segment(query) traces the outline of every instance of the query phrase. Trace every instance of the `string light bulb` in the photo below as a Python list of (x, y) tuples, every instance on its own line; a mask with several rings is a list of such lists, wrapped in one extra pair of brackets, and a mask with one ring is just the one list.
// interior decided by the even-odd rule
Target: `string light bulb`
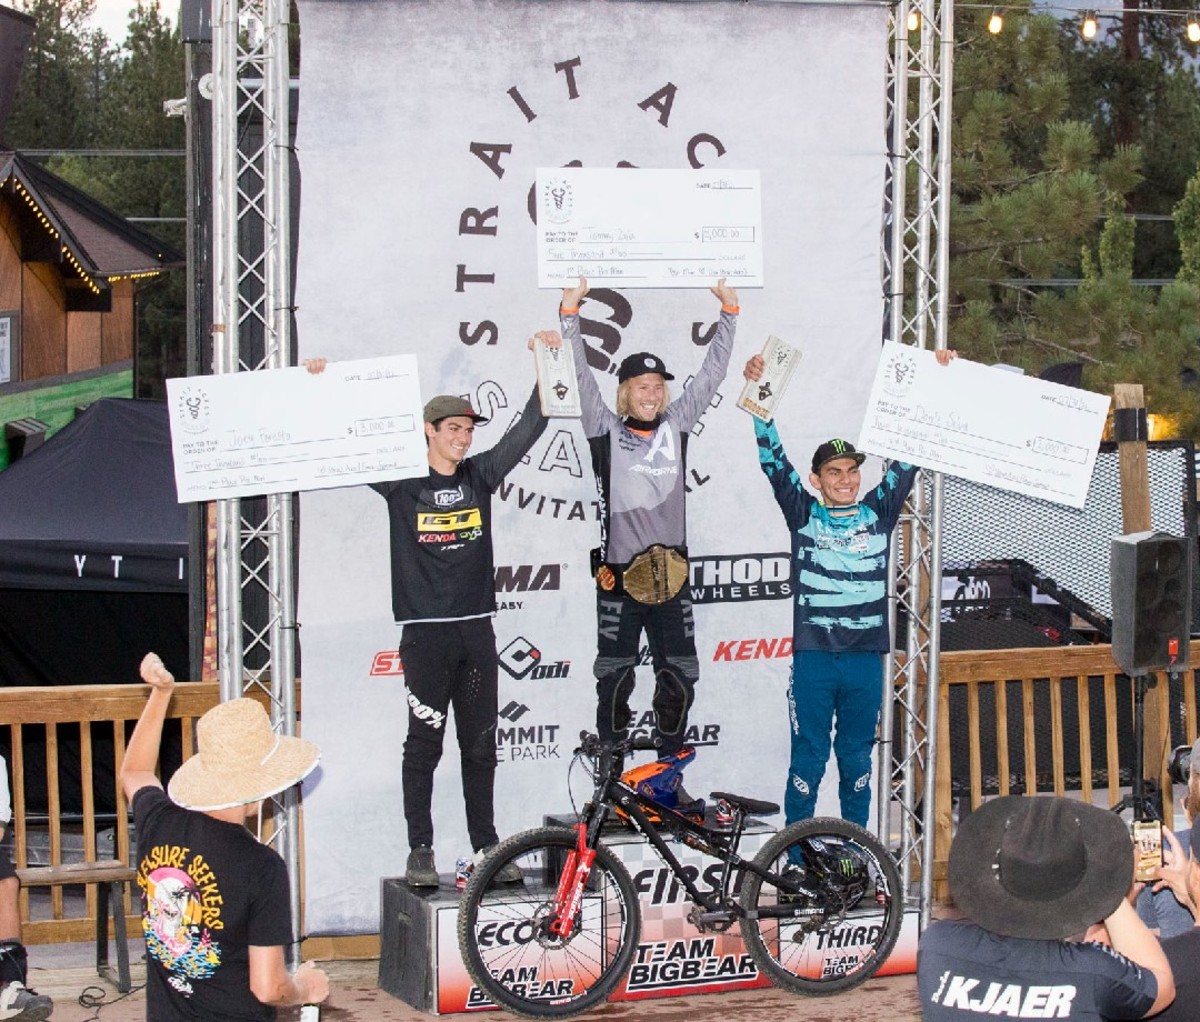
[(920, 28), (921, 22), (921, 15), (919, 9), (911, 7), (908, 12), (906, 22), (907, 31), (911, 33), (916, 31)]
[(1194, 43), (1200, 43), (1200, 14), (1194, 11), (1187, 15), (1186, 30), (1186, 37), (1189, 42)]
[(1098, 28), (1097, 18), (1094, 11), (1088, 10), (1083, 13), (1081, 32), (1083, 39), (1090, 41), (1096, 36)]
[(999, 9), (994, 8), (988, 21), (987, 28), (989, 33), (995, 35), (999, 34), (1003, 28), (1003, 18)]

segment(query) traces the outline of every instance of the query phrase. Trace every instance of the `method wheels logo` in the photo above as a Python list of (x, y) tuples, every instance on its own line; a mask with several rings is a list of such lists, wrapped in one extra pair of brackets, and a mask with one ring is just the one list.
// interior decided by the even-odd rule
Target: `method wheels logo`
[(722, 556), (694, 557), (689, 562), (689, 590), (693, 604), (784, 599), (792, 596), (791, 566), (790, 555), (785, 553), (754, 553)]
[(540, 650), (525, 638), (518, 636), (499, 653), (499, 662), (501, 667), (514, 678), (518, 680), (523, 679), (540, 663), (542, 655)]

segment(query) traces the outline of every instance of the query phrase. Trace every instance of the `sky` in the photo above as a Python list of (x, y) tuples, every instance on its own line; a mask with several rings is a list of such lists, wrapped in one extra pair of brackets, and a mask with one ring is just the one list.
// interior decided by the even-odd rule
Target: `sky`
[[(135, 0), (96, 0), (96, 9), (90, 23), (91, 27), (103, 30), (112, 42), (119, 44), (125, 40), (128, 24), (128, 13), (137, 6)], [(173, 0), (162, 0), (161, 7), (163, 13), (173, 25), (178, 19), (178, 4)]]

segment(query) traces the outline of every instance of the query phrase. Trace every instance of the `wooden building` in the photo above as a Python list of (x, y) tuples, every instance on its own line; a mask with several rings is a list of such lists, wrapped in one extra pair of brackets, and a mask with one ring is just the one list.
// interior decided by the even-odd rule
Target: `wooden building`
[[(132, 396), (132, 371), (136, 342), (138, 285), (184, 264), (184, 258), (164, 243), (19, 152), (0, 151), (0, 426), (30, 421), (52, 432), (71, 419), (74, 407), (101, 396)], [(7, 450), (0, 451), (0, 468), (8, 463)]]

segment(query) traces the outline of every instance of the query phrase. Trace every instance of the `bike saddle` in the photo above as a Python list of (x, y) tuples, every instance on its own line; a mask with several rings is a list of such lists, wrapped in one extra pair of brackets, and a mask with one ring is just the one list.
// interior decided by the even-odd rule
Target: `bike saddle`
[(780, 807), (775, 803), (720, 791), (714, 791), (709, 794), (715, 800), (723, 800), (733, 806), (740, 807), (747, 816), (755, 816), (772, 815), (780, 812)]

